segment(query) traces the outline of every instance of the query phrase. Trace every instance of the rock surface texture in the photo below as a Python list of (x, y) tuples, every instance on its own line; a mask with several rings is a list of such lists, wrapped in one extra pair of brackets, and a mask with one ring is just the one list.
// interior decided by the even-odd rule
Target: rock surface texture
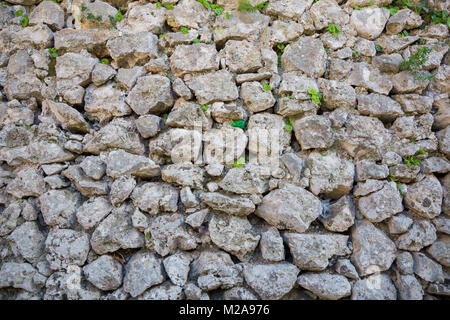
[(0, 6), (0, 300), (63, 300), (240, 299), (423, 300), (446, 299), (450, 296), (450, 102), (449, 1), (351, 0), (130, 0), (4, 0)]

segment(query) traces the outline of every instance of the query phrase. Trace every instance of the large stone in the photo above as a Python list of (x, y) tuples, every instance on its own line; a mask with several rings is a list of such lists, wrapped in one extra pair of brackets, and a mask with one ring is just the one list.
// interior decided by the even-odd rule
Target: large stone
[(46, 258), (52, 270), (57, 270), (66, 269), (72, 265), (82, 266), (86, 261), (90, 247), (89, 246), (89, 237), (87, 233), (75, 231), (70, 229), (51, 229), (45, 242)]
[(91, 239), (91, 245), (93, 250), (98, 254), (104, 254), (109, 252), (113, 252), (119, 249), (138, 248), (143, 247), (144, 243), (144, 235), (135, 229), (132, 224), (131, 217), (131, 213), (134, 208), (130, 205), (123, 204), (121, 207), (113, 209), (111, 213), (99, 224), (93, 233)]
[(134, 254), (127, 264), (125, 268), (126, 269), (123, 284), (124, 291), (129, 293), (133, 298), (143, 293), (145, 290), (161, 283), (165, 280), (165, 276), (161, 259), (159, 258), (153, 253), (145, 251), (139, 251), (138, 253)]
[(179, 286), (184, 286), (188, 278), (190, 268), (190, 264), (192, 260), (192, 258), (189, 253), (183, 252), (179, 252), (167, 257), (163, 260), (164, 268), (168, 276), (172, 283)]
[(403, 211), (402, 197), (399, 191), (395, 182), (385, 182), (385, 183), (382, 189), (367, 196), (358, 199), (358, 208), (362, 215), (372, 222), (380, 222), (398, 213)]
[(443, 235), (428, 248), (427, 247), (427, 252), (437, 261), (441, 264), (446, 267), (450, 267), (450, 254), (449, 256), (450, 248), (450, 237), (446, 236)]
[(296, 119), (293, 127), (296, 139), (300, 144), (303, 150), (313, 149), (318, 148), (327, 148), (332, 146), (335, 140), (334, 133), (332, 129), (331, 122), (329, 119), (321, 115), (310, 115), (297, 120)]
[(274, 105), (276, 101), (271, 92), (264, 89), (262, 85), (258, 82), (246, 82), (241, 85), (241, 94), (246, 106), (250, 111), (255, 113), (258, 112), (263, 111), (270, 108)]
[(302, 287), (312, 292), (321, 298), (333, 300), (337, 300), (346, 296), (350, 296), (351, 292), (351, 286), (349, 281), (344, 276), (326, 273), (327, 272), (319, 273), (314, 273), (308, 272), (306, 273), (302, 273), (298, 278), (297, 283)]
[(131, 33), (150, 32), (158, 34), (163, 30), (164, 24), (166, 20), (166, 12), (165, 8), (157, 8), (155, 3), (149, 3), (144, 5), (138, 5), (133, 7), (128, 10), (126, 19), (122, 25), (120, 25), (120, 29), (127, 33)]
[(94, 227), (110, 213), (112, 209), (112, 207), (110, 203), (106, 197), (91, 197), (81, 205), (78, 209), (76, 213), (78, 223), (85, 229), (88, 229)]
[(178, 77), (182, 77), (183, 75), (216, 70), (219, 68), (219, 60), (215, 46), (201, 43), (189, 45), (178, 45), (170, 58), (170, 66), (173, 74)]
[(197, 244), (195, 236), (191, 230), (186, 227), (184, 215), (176, 213), (174, 214), (167, 214), (156, 217), (150, 224), (149, 228), (145, 230), (147, 241), (146, 246), (153, 249), (160, 255), (163, 257), (174, 253), (178, 250), (191, 250), (196, 248)]
[(330, 110), (333, 110), (337, 108), (353, 108), (356, 104), (356, 93), (354, 88), (347, 84), (336, 80), (329, 80), (320, 78), (318, 81), (323, 97), (323, 106)]
[(198, 103), (203, 104), (210, 104), (214, 102), (227, 101), (232, 101), (237, 99), (239, 95), (234, 79), (233, 75), (229, 72), (225, 70), (219, 70), (194, 77), (186, 82), (189, 88), (194, 91)]
[(357, 30), (358, 35), (369, 40), (373, 40), (379, 36), (382, 32), (389, 18), (390, 14), (388, 9), (382, 8), (371, 8), (365, 8), (361, 10), (353, 10), (350, 20), (350, 24)]
[(322, 42), (318, 39), (310, 37), (300, 37), (299, 40), (287, 46), (281, 58), (283, 68), (287, 72), (296, 71), (300, 71), (313, 78), (321, 77), (324, 73), (326, 69), (326, 63), (327, 55)]
[(150, 59), (154, 59), (158, 56), (157, 51), (157, 43), (158, 37), (150, 32), (141, 32), (133, 34), (128, 34), (108, 40), (107, 43), (107, 47), (110, 55), (118, 67), (130, 68), (137, 64), (138, 65), (142, 65)]
[(359, 63), (354, 63), (352, 72), (347, 80), (347, 83), (353, 86), (359, 86), (370, 90), (374, 92), (379, 94), (388, 95), (394, 85), (392, 81), (389, 78), (389, 77), (381, 73), (379, 69), (375, 67), (364, 62), (357, 62)]
[(313, 1), (309, 0), (299, 2), (294, 0), (275, 0), (270, 2), (267, 8), (267, 13), (272, 15), (276, 15), (281, 18), (293, 20), (298, 20), (305, 10), (309, 8)]
[(365, 278), (357, 281), (353, 286), (351, 300), (397, 300), (397, 291), (395, 285), (387, 274), (382, 273), (380, 274), (375, 274)]
[(180, 163), (169, 165), (162, 169), (162, 179), (169, 183), (173, 183), (177, 185), (186, 186), (190, 187), (194, 189), (202, 189), (205, 178), (205, 170), (202, 168), (189, 162), (183, 162), (185, 163)]
[(351, 252), (347, 245), (348, 240), (348, 236), (336, 234), (302, 234), (290, 232), (286, 232), (284, 236), (293, 257), (294, 264), (303, 270), (320, 271), (326, 269), (331, 258), (337, 256), (344, 256), (350, 254)]
[(441, 213), (441, 208), (443, 196), (443, 192), (442, 187), (438, 179), (433, 174), (420, 181), (408, 186), (405, 198), (405, 206), (413, 212), (423, 217), (431, 219), (437, 216)]
[(413, 253), (414, 261), (414, 273), (418, 275), (422, 279), (428, 282), (444, 282), (444, 276), (442, 266), (436, 262), (429, 258), (423, 253)]
[(160, 170), (159, 166), (150, 159), (144, 156), (139, 155), (135, 155), (122, 150), (118, 150), (109, 152), (106, 162), (107, 167), (106, 170), (106, 174), (112, 178), (116, 178), (123, 175), (133, 175), (137, 177), (148, 178), (156, 177), (160, 175)]
[(407, 232), (403, 234), (396, 240), (396, 244), (399, 249), (411, 251), (420, 251), (423, 247), (431, 245), (435, 241), (437, 237), (435, 228), (431, 222), (425, 219), (416, 219), (413, 223), (411, 228)]
[(42, 176), (39, 171), (32, 167), (22, 167), (16, 174), (15, 178), (6, 186), (6, 193), (11, 195), (16, 198), (33, 197), (37, 197), (43, 194), (46, 190), (44, 181)]
[(353, 186), (355, 168), (352, 162), (341, 157), (337, 154), (331, 152), (324, 155), (318, 152), (313, 152), (308, 156), (307, 165), (311, 172), (310, 187), (311, 192), (316, 195), (323, 194), (334, 199), (340, 198), (340, 197), (349, 193)]
[(263, 198), (263, 202), (258, 207), (255, 214), (267, 221), (270, 224), (280, 229), (286, 229), (296, 231), (301, 233), (308, 229), (310, 224), (322, 213), (322, 206), (321, 201), (312, 194), (303, 188), (292, 185), (288, 185), (284, 188), (272, 191)]
[(200, 194), (200, 200), (217, 212), (224, 213), (232, 215), (241, 216), (246, 216), (250, 214), (255, 211), (255, 206), (251, 200), (247, 198), (234, 195), (228, 195), (216, 192), (211, 192), (209, 193), (204, 193)]
[(50, 1), (42, 1), (31, 13), (29, 19), (29, 24), (32, 25), (41, 24), (45, 24), (54, 30), (59, 30), (63, 28), (65, 24), (64, 10), (61, 6), (54, 2)]
[(361, 220), (356, 222), (352, 229), (353, 249), (351, 260), (358, 270), (360, 276), (364, 276), (383, 271), (388, 270), (392, 264), (396, 257), (396, 247), (393, 241), (382, 231), (377, 228), (371, 223), (365, 220)]
[(76, 217), (75, 215), (76, 211), (81, 204), (81, 195), (73, 190), (65, 189), (63, 190), (52, 190), (48, 191), (39, 197), (40, 209), (45, 223), (50, 226), (57, 226), (63, 228), (70, 228), (76, 221)]
[(11, 287), (25, 290), (29, 292), (36, 292), (39, 290), (33, 280), (37, 272), (30, 263), (4, 262), (0, 270), (0, 288), (4, 288)]
[(246, 283), (263, 299), (272, 300), (276, 300), (280, 299), (292, 289), (296, 281), (299, 270), (296, 266), (286, 262), (274, 264), (245, 264), (244, 267), (243, 273)]
[(334, 232), (344, 232), (354, 224), (355, 214), (355, 208), (351, 198), (348, 194), (347, 196), (340, 197), (340, 199), (326, 207), (325, 208), (323, 214), (319, 218), (322, 223), (327, 230)]
[(398, 117), (404, 115), (401, 107), (399, 103), (392, 99), (386, 96), (378, 94), (371, 94), (367, 95), (358, 95), (358, 111), (363, 115), (371, 116), (379, 118), (380, 120), (389, 122), (394, 120)]
[(56, 123), (60, 124), (63, 129), (68, 130), (75, 133), (84, 133), (89, 132), (90, 127), (80, 112), (66, 104), (62, 103), (57, 103), (50, 100), (46, 100), (42, 102), (42, 107), (41, 122), (43, 117), (50, 117), (54, 119)]
[(224, 49), (221, 52), (225, 60), (225, 64), (231, 72), (238, 73), (254, 72), (261, 68), (262, 64), (261, 60), (262, 58), (261, 53), (259, 47), (255, 43), (247, 41), (242, 41), (230, 40), (226, 42)]
[(78, 164), (71, 166), (63, 172), (64, 176), (70, 180), (76, 188), (81, 194), (87, 197), (106, 195), (108, 192), (108, 185), (106, 181), (98, 181), (91, 178), (86, 175)]
[(112, 257), (108, 255), (103, 255), (98, 258), (83, 268), (83, 272), (86, 277), (86, 279), (98, 288), (105, 291), (114, 290), (121, 286), (122, 282), (122, 278), (123, 268), (121, 264)]
[(35, 263), (38, 262), (43, 253), (44, 248), (45, 244), (45, 238), (44, 234), (40, 231), (37, 223), (33, 221), (29, 221), (24, 223), (15, 229), (8, 237), (8, 239), (11, 243), (11, 248), (26, 260), (31, 263)]
[(245, 217), (231, 216), (233, 215), (214, 214), (209, 224), (209, 231), (212, 242), (222, 249), (236, 256), (240, 261), (248, 261), (253, 253), (261, 237), (256, 232), (252, 230), (252, 226)]
[(139, 186), (135, 188), (131, 196), (134, 204), (143, 211), (147, 212), (151, 215), (157, 215), (160, 211), (167, 212), (176, 212), (178, 208), (178, 202), (179, 194), (178, 190), (174, 187), (168, 184), (157, 182), (149, 182)]
[(210, 128), (212, 124), (211, 118), (205, 113), (201, 105), (196, 103), (183, 100), (184, 99), (178, 99), (168, 116), (166, 120), (166, 125), (171, 127), (200, 130), (205, 130)]
[(170, 81), (167, 77), (158, 75), (147, 75), (139, 78), (136, 84), (131, 91), (126, 99), (126, 101), (136, 114), (143, 115), (149, 113), (163, 113), (169, 109), (173, 104), (173, 98), (170, 89), (171, 86)]

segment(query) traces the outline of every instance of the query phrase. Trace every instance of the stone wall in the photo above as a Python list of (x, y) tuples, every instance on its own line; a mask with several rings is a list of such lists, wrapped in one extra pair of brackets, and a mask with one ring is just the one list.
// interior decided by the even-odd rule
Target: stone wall
[(442, 299), (449, 295), (450, 237), (450, 157), (449, 1), (429, 0), (424, 8), (420, 1), (364, 0), (254, 0), (243, 2), (236, 0), (166, 0), (162, 1), (8, 0), (0, 5), (0, 299), (427, 299)]

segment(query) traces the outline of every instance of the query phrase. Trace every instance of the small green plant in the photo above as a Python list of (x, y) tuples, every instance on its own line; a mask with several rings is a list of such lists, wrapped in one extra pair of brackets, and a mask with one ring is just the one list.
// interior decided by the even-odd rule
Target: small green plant
[(159, 35), (160, 40), (161, 39), (165, 37), (167, 33), (163, 33)]
[(240, 158), (234, 161), (233, 166), (233, 167), (237, 168), (241, 168), (245, 163), (245, 159), (242, 157), (240, 157)]
[(420, 161), (417, 157), (416, 155), (411, 155), (413, 156), (409, 156), (403, 157), (403, 158), (404, 163), (409, 167), (407, 168), (412, 168), (412, 166), (419, 166), (421, 162)]
[(430, 48), (426, 46), (420, 48), (412, 55), (408, 59), (401, 62), (400, 67), (401, 70), (410, 70), (413, 74), (417, 80), (426, 80), (426, 79), (430, 80), (434, 75), (423, 75), (420, 71), (422, 70), (422, 66), (427, 62), (429, 53), (432, 52)]
[(320, 104), (322, 98), (322, 94), (317, 91), (316, 89), (312, 88), (308, 88), (307, 92), (309, 95), (312, 101), (317, 104)]
[(421, 148), (417, 151), (416, 155), (419, 154), (425, 155), (428, 153)]
[(89, 13), (88, 12), (87, 17), (88, 20), (95, 19), (95, 16), (91, 13)]
[(290, 99), (293, 97), (291, 95), (287, 94), (283, 96), (285, 97), (283, 98), (287, 98)]
[(25, 126), (26, 130), (30, 130), (31, 129), (31, 125), (27, 125)]
[(244, 11), (251, 12), (260, 11), (264, 9), (269, 5), (269, 1), (264, 2), (254, 6), (252, 6), (248, 0), (241, 0), (238, 9), (238, 11)]
[(193, 43), (200, 43), (201, 42), (200, 39), (197, 38), (193, 40)]
[(280, 53), (284, 53), (285, 45), (281, 43), (277, 45), (277, 48), (282, 52)]
[(51, 56), (54, 58), (58, 57), (58, 54), (56, 48), (50, 48), (48, 49), (49, 51)]
[(163, 119), (167, 120), (166, 119), (168, 118), (168, 114), (163, 114)]
[(116, 13), (115, 17), (117, 22), (120, 22), (122, 20), (123, 16), (121, 12), (120, 11)]
[(125, 6), (120, 6), (119, 9), (122, 13), (125, 13), (127, 11), (127, 7)]
[(86, 6), (82, 6), (81, 9), (82, 13), (83, 12), (87, 10), (87, 7)]
[(355, 51), (357, 50), (352, 49), (352, 55), (356, 58), (360, 57), (359, 56), (359, 54)]
[(115, 17), (114, 17), (110, 15), (108, 17), (111, 24), (116, 30), (117, 28), (116, 21)]
[(355, 10), (361, 10), (361, 7), (357, 6), (356, 4), (353, 8)]
[(109, 64), (110, 60), (109, 62), (109, 59), (105, 58), (102, 58), (101, 61), (102, 64)]
[(341, 30), (340, 27), (334, 24), (329, 24), (329, 26), (325, 29), (329, 32), (335, 37), (337, 37), (339, 34)]
[(290, 119), (286, 120), (285, 127), (284, 125), (285, 130), (290, 131), (294, 130), (293, 129), (294, 124), (295, 120), (292, 118), (288, 118)]
[(231, 126), (233, 127), (237, 127), (243, 129), (246, 127), (247, 123), (245, 120), (235, 120), (231, 122)]
[(374, 0), (372, 0), (369, 2), (369, 6), (375, 5), (374, 4)]
[(229, 12), (226, 12), (225, 15), (226, 19), (229, 20), (230, 16)]
[(145, 235), (145, 237), (148, 241), (151, 237), (151, 235), (150, 231), (147, 231)]
[(272, 91), (270, 90), (272, 89), (270, 85), (266, 83), (263, 83), (262, 85), (264, 89), (264, 90), (268, 91)]
[(98, 15), (96, 18), (97, 21), (102, 21), (102, 16)]
[(181, 27), (180, 31), (185, 34), (188, 34), (189, 33), (189, 29), (186, 27)]
[(322, 155), (320, 156), (326, 156), (328, 155), (324, 152), (320, 154)]
[(382, 52), (382, 47), (379, 45), (375, 45), (375, 48), (377, 52)]
[(161, 8), (162, 7), (162, 3), (161, 2), (157, 2), (156, 4), (156, 8)]
[(282, 60), (281, 55), (278, 55), (277, 58), (277, 63), (278, 61), (277, 65), (278, 63), (278, 68), (282, 68)]
[(403, 30), (403, 31), (397, 34), (397, 35), (399, 38), (408, 36), (410, 34), (406, 31), (408, 30)]
[(197, 0), (197, 2), (199, 2), (204, 5), (207, 9), (211, 9), (216, 15), (220, 15), (223, 13), (224, 9), (220, 6), (216, 4), (213, 4), (206, 0)]
[(27, 27), (29, 23), (29, 19), (28, 16), (24, 15), (21, 20), (20, 23), (22, 27)]
[(207, 111), (208, 110), (208, 106), (205, 104), (203, 104), (202, 107), (204, 111)]
[(23, 15), (23, 10), (18, 10), (15, 12), (15, 16), (18, 17)]
[(173, 10), (174, 9), (174, 5), (172, 4), (171, 4), (164, 5), (165, 8), (169, 10)]

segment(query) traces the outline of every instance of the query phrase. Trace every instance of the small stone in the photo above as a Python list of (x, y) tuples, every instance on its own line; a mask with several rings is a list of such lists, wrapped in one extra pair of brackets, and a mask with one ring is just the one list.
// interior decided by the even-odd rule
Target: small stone
[(255, 206), (252, 201), (247, 198), (232, 195), (228, 195), (216, 192), (212, 192), (208, 193), (200, 193), (200, 200), (212, 208), (214, 211), (227, 214), (239, 216), (246, 216), (255, 211)]
[(441, 211), (441, 207), (443, 195), (442, 187), (437, 178), (431, 175), (424, 178), (424, 179), (409, 186), (408, 187), (405, 198), (405, 206), (412, 211), (417, 214), (423, 217), (431, 219), (439, 215)]
[(344, 297), (351, 295), (351, 286), (348, 280), (344, 276), (326, 273), (327, 272), (319, 273), (312, 273), (308, 272), (306, 273), (302, 273), (298, 278), (297, 283), (302, 287), (312, 292), (321, 298), (333, 300), (337, 300)]
[(184, 286), (187, 280), (190, 267), (190, 263), (192, 259), (188, 253), (183, 252), (179, 252), (172, 255), (168, 257), (163, 260), (164, 267), (167, 274), (172, 283), (179, 286)]
[(325, 209), (323, 214), (319, 218), (327, 230), (334, 232), (344, 232), (354, 224), (355, 214), (355, 208), (350, 196), (343, 196), (338, 200), (334, 203), (330, 205)]
[(86, 279), (98, 288), (105, 291), (114, 290), (121, 286), (122, 282), (122, 265), (112, 257), (108, 255), (103, 255), (83, 268), (83, 272), (86, 277)]
[(390, 219), (388, 223), (389, 229), (389, 233), (394, 234), (401, 234), (406, 232), (412, 224), (413, 223), (413, 219), (403, 214), (399, 214), (395, 216), (394, 216)]
[(363, 279), (357, 281), (353, 286), (351, 300), (397, 300), (397, 291), (395, 285), (387, 274), (382, 273), (380, 274), (374, 274), (370, 276)]
[(346, 277), (354, 280), (358, 280), (359, 276), (354, 265), (347, 259), (338, 259), (335, 265), (335, 268), (336, 272)]
[(444, 282), (444, 276), (442, 266), (437, 263), (422, 253), (413, 253), (414, 261), (414, 273), (424, 280), (428, 282)]
[(159, 132), (161, 128), (160, 123), (161, 125), (161, 118), (157, 116), (153, 115), (144, 115), (136, 119), (136, 127), (139, 132), (143, 138), (147, 139), (148, 138), (156, 136)]
[(262, 85), (258, 82), (244, 82), (241, 87), (241, 94), (247, 108), (252, 112), (258, 112), (263, 111), (270, 108), (274, 105), (276, 101), (271, 92), (264, 89)]
[(85, 230), (93, 227), (96, 225), (111, 212), (112, 208), (107, 198), (103, 197), (91, 197), (79, 207), (76, 213), (77, 218), (78, 222)]
[(278, 262), (284, 260), (285, 255), (284, 251), (283, 240), (278, 230), (274, 227), (270, 227), (261, 233), (260, 246), (261, 253), (263, 258), (268, 261), (273, 262)]
[(297, 140), (300, 144), (303, 150), (318, 148), (327, 148), (331, 146), (335, 142), (334, 133), (332, 129), (330, 120), (322, 115), (312, 115), (301, 118), (295, 121), (294, 126), (294, 130), (295, 136)]
[(358, 33), (358, 35), (369, 40), (373, 40), (379, 36), (382, 32), (389, 18), (390, 14), (388, 10), (384, 8), (371, 8), (364, 8), (361, 10), (354, 10), (351, 16), (350, 20), (350, 24), (355, 28)]

